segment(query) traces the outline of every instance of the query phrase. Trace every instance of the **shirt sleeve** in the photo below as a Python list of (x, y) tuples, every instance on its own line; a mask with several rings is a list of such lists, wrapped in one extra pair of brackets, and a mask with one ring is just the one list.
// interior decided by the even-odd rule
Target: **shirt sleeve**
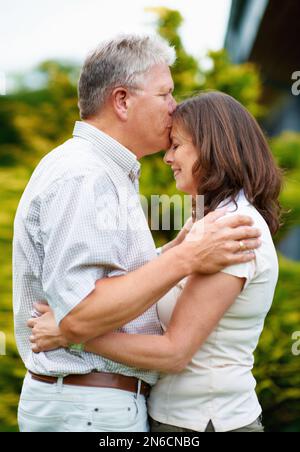
[(245, 290), (246, 288), (254, 277), (256, 269), (255, 259), (254, 261), (249, 262), (235, 265), (229, 266), (222, 270), (223, 273), (241, 278), (245, 278), (246, 279), (244, 287)]
[(74, 176), (58, 182), (52, 190), (41, 201), (40, 226), (43, 243), (44, 255), (42, 274), (43, 289), (47, 300), (54, 312), (58, 323), (88, 295), (95, 287), (96, 280), (110, 275), (114, 272), (124, 273), (126, 269), (122, 268), (121, 257), (125, 251), (121, 249), (126, 242), (122, 237), (119, 221), (120, 217), (118, 197), (112, 181), (104, 171), (99, 173)]
[[(246, 288), (254, 277), (256, 273), (257, 263), (257, 252), (255, 251), (256, 258), (250, 262), (229, 266), (222, 270), (222, 272), (227, 274), (241, 278), (245, 278), (245, 282), (244, 289)], [(231, 212), (226, 213), (226, 216), (233, 216), (238, 214), (242, 214), (250, 216), (255, 222), (255, 218), (253, 216), (253, 210), (247, 206), (243, 208), (239, 207), (238, 209)]]

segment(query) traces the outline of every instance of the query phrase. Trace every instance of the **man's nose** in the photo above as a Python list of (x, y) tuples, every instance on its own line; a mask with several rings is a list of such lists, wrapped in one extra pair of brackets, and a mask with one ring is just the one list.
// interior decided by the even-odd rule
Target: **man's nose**
[(177, 103), (173, 96), (171, 96), (171, 98), (169, 106), (169, 113), (171, 114), (175, 111), (177, 104)]

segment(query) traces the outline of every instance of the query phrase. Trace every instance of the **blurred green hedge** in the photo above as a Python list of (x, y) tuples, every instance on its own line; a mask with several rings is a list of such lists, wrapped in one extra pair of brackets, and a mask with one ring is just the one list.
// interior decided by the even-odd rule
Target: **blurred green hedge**
[(264, 408), (264, 423), (270, 431), (300, 431), (300, 356), (294, 356), (292, 352), (293, 341), (292, 336), (293, 332), (300, 331), (300, 312), (299, 308), (300, 292), (299, 276), (300, 272), (300, 263), (291, 262), (280, 256), (280, 274), (273, 305), (270, 313), (266, 320), (265, 326), (256, 354), (254, 373), (258, 383), (257, 392)]

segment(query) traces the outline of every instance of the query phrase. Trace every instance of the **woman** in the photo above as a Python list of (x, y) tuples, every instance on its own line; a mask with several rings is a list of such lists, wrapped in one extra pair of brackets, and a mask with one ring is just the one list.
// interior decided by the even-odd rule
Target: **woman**
[[(263, 427), (260, 421), (261, 408), (255, 393), (255, 381), (251, 372), (254, 360), (253, 355), (263, 328), (265, 318), (271, 306), (278, 275), (278, 262), (271, 236), (279, 229), (280, 207), (278, 201), (281, 185), (280, 171), (276, 167), (264, 136), (256, 121), (245, 108), (230, 96), (216, 92), (209, 92), (188, 100), (179, 105), (173, 116), (172, 145), (165, 155), (165, 162), (172, 168), (178, 189), (192, 195), (195, 205), (198, 194), (204, 196), (205, 213), (227, 205), (227, 214), (249, 214), (262, 232), (262, 245), (256, 252), (256, 261), (229, 267), (217, 274), (208, 276), (193, 275), (169, 292), (158, 304), (158, 312), (165, 332), (163, 336), (131, 335), (112, 333), (88, 342), (84, 348), (88, 351), (135, 367), (160, 370), (161, 376), (148, 401), (149, 413), (152, 419), (152, 431), (220, 431), (248, 431), (263, 432)], [(193, 228), (185, 239), (193, 239)]]

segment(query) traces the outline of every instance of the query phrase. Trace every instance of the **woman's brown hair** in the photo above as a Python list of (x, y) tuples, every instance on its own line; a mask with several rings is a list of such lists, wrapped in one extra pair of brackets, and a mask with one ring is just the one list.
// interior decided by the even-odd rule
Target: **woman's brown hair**
[(193, 174), (198, 183), (198, 195), (204, 195), (205, 214), (216, 209), (221, 202), (228, 198), (233, 202), (242, 188), (247, 199), (260, 213), (267, 223), (272, 234), (276, 233), (280, 225), (281, 208), (278, 199), (282, 184), (282, 172), (276, 165), (266, 139), (260, 127), (254, 118), (240, 103), (230, 96), (220, 92), (207, 92), (183, 102), (178, 106), (173, 116), (174, 124), (181, 126), (191, 136), (194, 146), (199, 150), (199, 157), (193, 168)]

